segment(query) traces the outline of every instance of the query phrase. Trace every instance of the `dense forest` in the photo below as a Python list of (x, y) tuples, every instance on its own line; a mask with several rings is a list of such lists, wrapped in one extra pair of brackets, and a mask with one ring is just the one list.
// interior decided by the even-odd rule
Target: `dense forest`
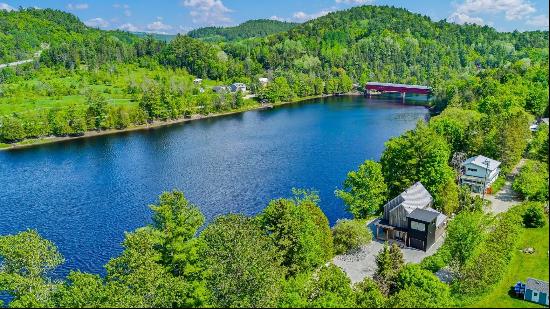
[[(208, 224), (197, 206), (192, 205), (179, 190), (162, 194), (152, 207), (152, 224), (125, 235), (124, 251), (106, 265), (106, 276), (73, 271), (65, 278), (54, 278), (50, 273), (64, 261), (54, 244), (32, 230), (0, 237), (0, 292), (8, 293), (11, 307), (391, 307), (446, 307), (470, 305), (496, 286), (507, 270), (521, 233), (527, 228), (539, 228), (547, 225), (544, 202), (548, 203), (548, 126), (543, 125), (534, 133), (528, 127), (537, 117), (548, 116), (548, 31), (501, 33), (489, 27), (435, 22), (424, 16), (391, 7), (365, 6), (334, 13), (293, 27), (287, 31), (259, 37), (213, 43), (178, 34), (170, 43), (117, 31), (107, 32), (86, 28), (74, 16), (60, 11), (28, 9), (15, 12), (0, 12), (0, 42), (7, 42), (0, 54), (6, 61), (25, 58), (46, 42), (49, 46), (35, 63), (0, 70), (0, 140), (12, 144), (32, 137), (81, 135), (90, 130), (122, 129), (149, 122), (245, 109), (260, 104), (238, 93), (215, 93), (210, 87), (235, 82), (246, 82), (259, 99), (277, 103), (317, 95), (347, 92), (367, 81), (425, 84), (435, 89), (430, 108), (438, 116), (387, 142), (379, 162), (367, 161), (355, 171), (351, 171), (337, 194), (355, 219), (339, 221), (332, 229), (320, 208), (317, 193), (295, 189), (291, 198), (272, 200), (258, 216), (225, 215)], [(383, 204), (417, 181), (421, 181), (436, 200), (434, 207), (452, 217), (442, 249), (419, 265), (405, 264), (398, 246), (387, 246), (377, 255), (375, 276), (354, 285), (341, 269), (330, 263), (334, 255), (355, 250), (373, 239), (363, 221), (380, 213)], [(497, 217), (483, 213), (484, 202), (456, 183), (458, 168), (454, 159), (462, 155), (484, 155), (502, 162), (503, 174), (510, 172), (522, 158), (529, 160), (512, 185), (528, 201)], [(433, 273), (447, 267), (455, 278), (448, 284), (441, 282)], [(236, 38), (251, 36), (248, 29), (230, 35)], [(269, 77), (269, 84), (261, 87), (257, 77)], [(200, 86), (193, 81), (197, 76), (204, 79)], [(208, 36), (219, 30), (203, 30)], [(27, 22), (40, 28), (27, 27)]]
[(188, 36), (206, 41), (213, 42), (233, 41), (252, 38), (264, 37), (273, 34), (289, 30), (297, 25), (296, 23), (286, 22), (274, 20), (258, 19), (260, 20), (253, 20), (247, 21), (237, 26), (231, 27), (206, 27), (193, 30), (187, 33)]

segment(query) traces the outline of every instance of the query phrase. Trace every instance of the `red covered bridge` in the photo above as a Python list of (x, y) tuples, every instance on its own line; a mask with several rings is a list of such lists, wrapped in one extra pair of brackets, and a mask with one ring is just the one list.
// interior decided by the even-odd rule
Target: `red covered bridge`
[(401, 93), (404, 97), (406, 93), (410, 93), (426, 95), (431, 95), (432, 91), (430, 87), (418, 85), (410, 85), (402, 84), (386, 83), (372, 82), (368, 82), (365, 86), (365, 90), (366, 94), (370, 94), (375, 91), (376, 92), (392, 92)]

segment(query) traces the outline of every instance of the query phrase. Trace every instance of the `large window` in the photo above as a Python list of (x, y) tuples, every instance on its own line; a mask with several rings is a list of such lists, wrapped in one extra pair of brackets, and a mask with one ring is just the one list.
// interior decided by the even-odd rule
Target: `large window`
[(424, 232), (425, 230), (425, 225), (424, 223), (420, 223), (415, 221), (411, 221), (411, 229), (412, 229)]
[(476, 172), (479, 170), (472, 168), (468, 168), (468, 171)]

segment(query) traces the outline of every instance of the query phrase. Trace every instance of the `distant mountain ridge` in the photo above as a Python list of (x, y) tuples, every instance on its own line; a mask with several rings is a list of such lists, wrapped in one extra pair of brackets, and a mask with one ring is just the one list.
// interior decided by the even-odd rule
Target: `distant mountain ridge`
[(243, 39), (259, 37), (264, 37), (271, 34), (288, 31), (298, 25), (298, 23), (284, 22), (275, 20), (261, 19), (256, 20), (249, 20), (237, 26), (231, 27), (206, 27), (193, 30), (188, 33), (189, 37), (197, 38), (206, 41), (214, 42), (225, 41), (233, 41)]

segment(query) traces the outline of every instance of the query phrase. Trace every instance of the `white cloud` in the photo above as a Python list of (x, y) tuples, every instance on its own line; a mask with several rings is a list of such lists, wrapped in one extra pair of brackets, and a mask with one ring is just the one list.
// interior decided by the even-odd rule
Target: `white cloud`
[(328, 14), (334, 10), (323, 10), (318, 12), (309, 14), (301, 11), (295, 12), (292, 17), (293, 21), (303, 22), (308, 20), (317, 18)]
[(68, 10), (85, 10), (89, 8), (89, 5), (86, 3), (80, 3), (74, 4), (70, 3), (66, 6)]
[(194, 23), (198, 23), (212, 25), (227, 24), (232, 21), (230, 17), (227, 14), (232, 12), (232, 10), (226, 7), (221, 0), (182, 0), (182, 5), (191, 9), (190, 14)]
[(155, 32), (171, 30), (173, 27), (169, 25), (165, 24), (160, 21), (156, 21), (152, 23), (147, 25), (147, 30)]
[(336, 3), (341, 4), (347, 4), (358, 5), (362, 5), (372, 3), (375, 1), (373, 0), (335, 0)]
[(539, 16), (535, 16), (527, 20), (526, 24), (546, 29), (550, 28), (549, 27), (549, 17), (545, 15), (537, 15)]
[(486, 13), (492, 14), (499, 13), (504, 13), (505, 18), (508, 20), (519, 20), (523, 19), (536, 11), (535, 7), (528, 0), (467, 0), (460, 4), (456, 5), (456, 9), (451, 16), (458, 16), (462, 15), (471, 18), (476, 18), (471, 16), (475, 14)]
[(114, 5), (113, 3), (113, 8), (117, 9), (121, 9), (123, 10), (123, 14), (127, 17), (128, 17), (132, 16), (132, 11), (130, 10), (130, 6), (127, 4), (123, 4), (115, 3)]
[(11, 6), (6, 3), (0, 3), (0, 10), (12, 11), (16, 9), (15, 8)]
[(90, 19), (84, 22), (87, 26), (97, 28), (107, 28), (110, 24), (110, 23), (102, 18), (98, 17), (96, 18)]
[(140, 31), (140, 28), (136, 26), (131, 23), (126, 23), (119, 26), (118, 25), (118, 29), (131, 32), (136, 32)]
[(451, 22), (458, 24), (473, 24), (484, 25), (485, 23), (483, 19), (479, 17), (472, 17), (463, 13), (454, 12), (451, 16), (448, 17), (448, 21)]

